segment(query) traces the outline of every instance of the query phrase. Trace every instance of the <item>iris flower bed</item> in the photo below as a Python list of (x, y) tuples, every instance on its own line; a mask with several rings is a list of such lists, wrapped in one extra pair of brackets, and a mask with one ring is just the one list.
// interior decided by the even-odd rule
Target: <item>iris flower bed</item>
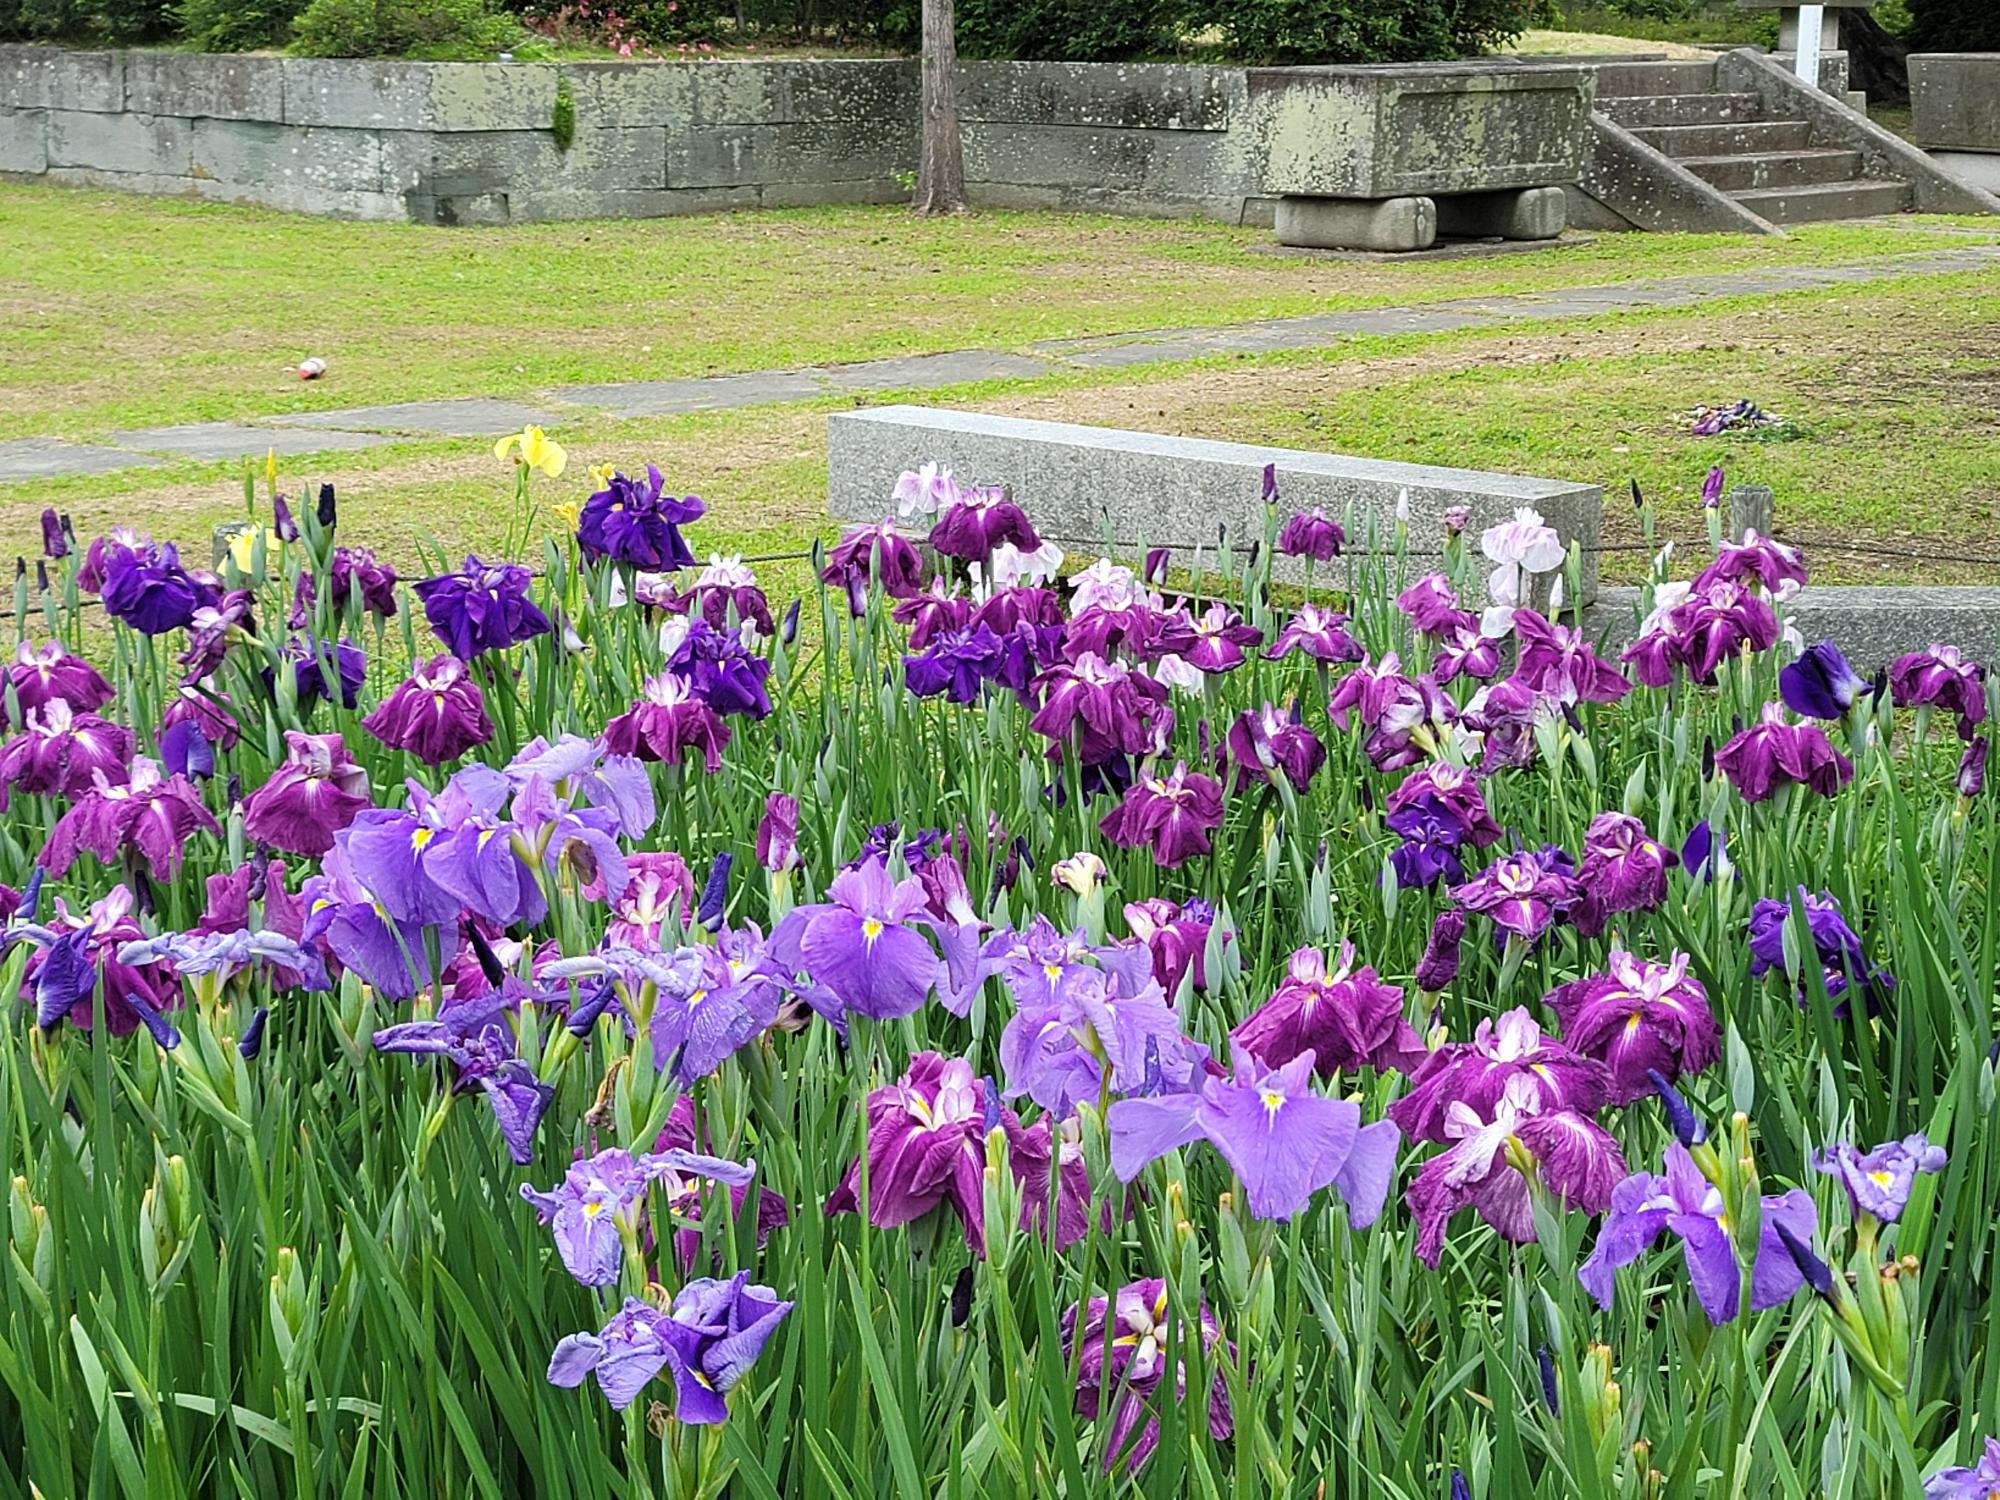
[(83, 540), (50, 515), (41, 562), (17, 579), (0, 810), (0, 1170), (10, 1183), (0, 1294), (0, 1477), (10, 1493), (644, 1496), (1988, 1496), (2000, 1482), (1993, 1320), (1995, 823), (1984, 780), (1987, 674), (1944, 643), (1867, 678), (1784, 623), (1806, 563), (1779, 542), (1721, 538), (1699, 559), (1658, 558), (1635, 644), (1607, 656), (1562, 617), (1579, 563), (1532, 511), (1478, 532), (1453, 515), (1442, 560), (1411, 556), (1403, 525), (1288, 512), (1267, 476), (1265, 536), (1199, 556), (1142, 548), (1070, 568), (1010, 497), (927, 468), (816, 563), (820, 588), (771, 600), (739, 559), (697, 560), (705, 509), (660, 474), (598, 471), (589, 501), (538, 521), (533, 486), (568, 458), (537, 430), (504, 442), (523, 543), (504, 559), (434, 557), (418, 581), (341, 542), (334, 491), (287, 502), (272, 472), (215, 572), (136, 532)]

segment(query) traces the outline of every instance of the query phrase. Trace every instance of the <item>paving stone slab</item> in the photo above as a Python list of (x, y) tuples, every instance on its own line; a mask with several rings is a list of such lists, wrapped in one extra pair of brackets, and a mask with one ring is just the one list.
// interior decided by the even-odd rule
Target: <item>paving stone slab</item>
[(75, 474), (105, 473), (122, 468), (156, 465), (163, 461), (114, 448), (62, 442), (57, 440), (36, 438), (0, 442), (0, 484)]
[(908, 388), (933, 388), (992, 379), (1027, 378), (1049, 374), (1053, 367), (1047, 359), (984, 351), (954, 351), (943, 353), (892, 358), (819, 368), (813, 372), (830, 388), (838, 390), (884, 390)]
[(621, 417), (663, 416), (706, 410), (718, 410), (814, 399), (826, 393), (825, 385), (809, 371), (791, 370), (641, 382), (624, 382), (559, 388), (553, 394), (564, 402), (597, 407)]
[(260, 456), (271, 450), (286, 455), (365, 449), (396, 442), (394, 435), (329, 429), (298, 430), (225, 423), (201, 423), (128, 430), (113, 433), (109, 441), (119, 447), (176, 454), (185, 457), (210, 460)]
[(553, 426), (563, 418), (550, 410), (510, 401), (473, 397), (281, 415), (267, 420), (283, 426), (347, 430), (378, 430), (458, 437), (501, 436), (529, 425)]

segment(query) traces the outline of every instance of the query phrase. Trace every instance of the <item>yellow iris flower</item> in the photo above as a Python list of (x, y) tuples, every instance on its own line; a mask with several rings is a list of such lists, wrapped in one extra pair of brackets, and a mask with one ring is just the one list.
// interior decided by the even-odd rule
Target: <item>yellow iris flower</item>
[(494, 450), (496, 458), (506, 462), (518, 450), (518, 462), (543, 473), (551, 478), (560, 477), (566, 465), (566, 452), (560, 444), (547, 437), (541, 428), (530, 425), (518, 434), (509, 434), (496, 443)]
[(574, 531), (580, 523), (580, 514), (581, 506), (579, 502), (569, 501), (557, 504), (554, 509), (557, 516), (568, 530)]
[(227, 543), (231, 558), (238, 570), (246, 574), (251, 571), (255, 548), (260, 537), (264, 535), (263, 527), (253, 526), (232, 532)]

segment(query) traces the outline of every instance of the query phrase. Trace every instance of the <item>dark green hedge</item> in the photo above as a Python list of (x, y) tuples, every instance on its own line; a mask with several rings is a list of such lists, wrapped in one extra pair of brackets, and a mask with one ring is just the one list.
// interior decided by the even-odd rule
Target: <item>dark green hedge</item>
[(2000, 0), (1908, 0), (1911, 23), (1906, 39), (1912, 52), (1977, 52), (2000, 51)]

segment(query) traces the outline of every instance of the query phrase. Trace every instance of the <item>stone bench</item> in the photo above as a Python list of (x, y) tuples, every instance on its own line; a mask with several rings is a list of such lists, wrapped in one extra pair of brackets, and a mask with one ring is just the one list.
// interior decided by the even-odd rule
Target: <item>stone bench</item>
[(2000, 193), (2000, 53), (1913, 54), (1908, 58), (1911, 89), (1912, 137), (1938, 164), (1961, 179), (1990, 192)]
[(1471, 536), (1529, 506), (1538, 511), (1565, 542), (1581, 543), (1584, 601), (1595, 595), (1603, 489), (1597, 485), (904, 405), (832, 415), (828, 422), (828, 511), (839, 522), (875, 522), (894, 511), (891, 493), (900, 474), (932, 461), (950, 468), (966, 483), (1007, 486), (1038, 528), (1073, 552), (1102, 549), (1108, 537), (1124, 555), (1137, 546), (1247, 544), (1263, 536), (1262, 470), (1274, 464), (1284, 515), (1317, 507), (1349, 525), (1351, 547), (1363, 548), (1370, 521), (1387, 547), (1400, 498), (1407, 490), (1411, 549), (1435, 552), (1442, 545), (1444, 512), (1455, 505), (1467, 507)]

